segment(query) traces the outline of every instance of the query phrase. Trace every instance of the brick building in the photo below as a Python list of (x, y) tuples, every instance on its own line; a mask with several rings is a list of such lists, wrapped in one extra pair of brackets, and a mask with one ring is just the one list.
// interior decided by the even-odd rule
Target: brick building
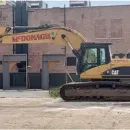
[[(0, 5), (0, 26), (8, 26), (6, 25), (11, 26), (13, 26), (13, 19), (12, 14), (13, 16), (12, 11), (13, 13), (11, 5), (9, 4), (6, 5)], [(13, 45), (4, 45), (0, 44), (0, 59), (2, 59), (2, 55), (5, 54), (13, 54), (13, 50), (12, 52), (13, 48)], [(2, 67), (0, 64), (0, 72), (2, 72)]]
[[(109, 6), (89, 7), (67, 8), (66, 9), (66, 26), (76, 30), (82, 34), (88, 41), (103, 42), (109, 42), (113, 43), (112, 50), (112, 52), (130, 52), (130, 47), (129, 43), (130, 39), (129, 33), (130, 35), (130, 19), (127, 14), (129, 14), (130, 9), (130, 5), (121, 5), (119, 6)], [(53, 24), (64, 25), (64, 9), (62, 8), (42, 9), (38, 8), (40, 9), (32, 9), (27, 13), (29, 14), (28, 25), (31, 26), (45, 24)], [(45, 44), (29, 45), (29, 64), (33, 67), (29, 70), (32, 72), (40, 72), (41, 61), (41, 54), (48, 53), (64, 53), (63, 49), (61, 49), (61, 46), (58, 46), (50, 44)], [(12, 25), (11, 11), (11, 7), (7, 7), (3, 8), (0, 8), (0, 12), (2, 11), (2, 17), (0, 13), (0, 18), (7, 22), (4, 22), (0, 21), (0, 25)], [(7, 53), (12, 54), (12, 48), (7, 46), (3, 47), (3, 44), (0, 48), (1, 55), (4, 54), (2, 53), (7, 54)], [(51, 72), (63, 72), (64, 68), (63, 63), (60, 63), (61, 67), (60, 68), (55, 66)], [(73, 55), (72, 54), (69, 48), (66, 52), (70, 55)], [(74, 70), (73, 70), (74, 73), (76, 71)], [(36, 62), (33, 61), (35, 60)], [(72, 70), (72, 66), (71, 69)]]

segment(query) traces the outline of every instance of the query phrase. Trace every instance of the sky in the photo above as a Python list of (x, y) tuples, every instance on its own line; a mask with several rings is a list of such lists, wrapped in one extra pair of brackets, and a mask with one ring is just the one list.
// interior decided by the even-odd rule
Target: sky
[[(91, 1), (91, 5), (94, 6), (100, 6), (113, 5), (123, 5), (130, 4), (130, 1), (129, 0), (127, 1), (120, 0), (118, 1), (119, 0), (114, 1), (110, 0), (111, 1), (99, 1), (95, 0), (97, 1), (91, 0), (93, 1), (89, 0)], [(69, 5), (69, 1), (54, 1), (42, 0), (45, 1), (47, 3), (49, 8), (56, 7), (64, 7), (64, 4), (67, 8)]]

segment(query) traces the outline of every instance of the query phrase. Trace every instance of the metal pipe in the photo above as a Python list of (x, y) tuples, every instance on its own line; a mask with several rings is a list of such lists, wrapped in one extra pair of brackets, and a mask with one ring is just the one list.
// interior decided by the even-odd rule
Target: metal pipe
[[(13, 18), (13, 34), (15, 31), (14, 32), (15, 21), (15, 5), (12, 5)], [(16, 45), (14, 43), (13, 45), (13, 54), (15, 54), (16, 49)]]
[(66, 28), (66, 6), (64, 4), (64, 25)]
[(16, 26), (11, 28), (15, 30), (28, 29), (42, 29), (42, 27), (36, 26), (37, 27), (33, 26), (35, 27), (31, 26), (33, 27), (29, 26)]
[[(49, 26), (51, 25), (43, 25), (41, 26), (16, 26), (11, 28), (15, 30), (21, 29), (19, 30), (24, 29), (29, 29), (27, 30), (36, 29), (41, 29), (50, 28), (51, 26), (55, 26), (53, 25)], [(57, 26), (59, 25), (54, 25)]]

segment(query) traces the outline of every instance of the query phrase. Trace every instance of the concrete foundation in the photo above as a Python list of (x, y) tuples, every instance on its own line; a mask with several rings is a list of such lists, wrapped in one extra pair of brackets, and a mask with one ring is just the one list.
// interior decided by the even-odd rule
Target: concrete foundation
[(64, 60), (65, 56), (64, 54), (45, 54), (47, 55), (43, 55), (42, 58), (42, 89), (44, 90), (48, 90), (49, 86), (49, 70), (48, 65), (49, 67), (49, 61), (60, 61)]
[(23, 54), (19, 54), (15, 55), (3, 55), (3, 89), (6, 90), (10, 89), (10, 77), (9, 66), (9, 62), (14, 62), (27, 61), (27, 56)]
[[(61, 61), (63, 60), (64, 62), (65, 55), (63, 54), (45, 54), (47, 55), (43, 55), (42, 58), (42, 71), (41, 75), (42, 79), (41, 78), (42, 89), (44, 90), (48, 90), (49, 86), (49, 62), (51, 61), (55, 62), (56, 61)], [(10, 88), (10, 78), (9, 65), (11, 62), (15, 62), (26, 61), (27, 63), (27, 55), (25, 54), (26, 55), (22, 54), (17, 54), (15, 55), (4, 55), (3, 58), (2, 63), (3, 61), (3, 89), (5, 90), (9, 90)], [(27, 65), (26, 67), (26, 79), (27, 81)], [(26, 81), (26, 86), (27, 86), (27, 82)]]

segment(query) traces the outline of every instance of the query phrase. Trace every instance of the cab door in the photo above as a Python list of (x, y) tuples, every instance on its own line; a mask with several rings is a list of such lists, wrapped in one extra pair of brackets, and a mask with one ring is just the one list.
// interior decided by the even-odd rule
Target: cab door
[(108, 52), (107, 48), (103, 47), (99, 48), (99, 57), (100, 61), (98, 62), (100, 62), (99, 66), (99, 70), (102, 77), (104, 77), (104, 72), (105, 72), (111, 68), (110, 59), (110, 54)]

